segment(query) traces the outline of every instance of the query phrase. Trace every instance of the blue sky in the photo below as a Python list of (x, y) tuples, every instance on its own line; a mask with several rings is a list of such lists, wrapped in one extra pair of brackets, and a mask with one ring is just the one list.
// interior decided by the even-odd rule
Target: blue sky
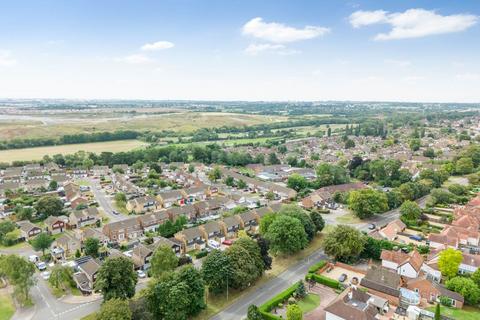
[(191, 0), (151, 1), (74, 1), (18, 1), (0, 1), (0, 97), (23, 98), (80, 98), (246, 100), (376, 100), (403, 101), (480, 102), (480, 1), (304, 1), (298, 0), (226, 1)]

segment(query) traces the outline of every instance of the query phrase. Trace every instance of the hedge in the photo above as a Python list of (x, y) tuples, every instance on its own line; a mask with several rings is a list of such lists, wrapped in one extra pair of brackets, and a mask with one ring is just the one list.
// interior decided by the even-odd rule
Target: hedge
[(306, 276), (307, 281), (308, 280), (312, 279), (316, 282), (325, 285), (334, 289), (342, 289), (342, 287), (341, 283), (336, 280), (328, 278), (324, 276), (315, 274), (313, 273), (311, 273)]
[(322, 260), (317, 263), (313, 265), (308, 269), (308, 273), (315, 273), (322, 268), (327, 264), (327, 261), (323, 260)]
[(284, 291), (275, 296), (263, 304), (259, 306), (259, 309), (262, 315), (265, 320), (276, 320), (281, 319), (280, 317), (272, 314), (270, 312), (273, 308), (278, 306), (281, 302), (282, 303), (292, 296), (295, 291), (297, 290), (298, 284), (299, 283), (295, 283), (295, 284), (288, 288)]
[(204, 250), (202, 250), (196, 254), (195, 257), (198, 259), (204, 257), (208, 255), (208, 251)]

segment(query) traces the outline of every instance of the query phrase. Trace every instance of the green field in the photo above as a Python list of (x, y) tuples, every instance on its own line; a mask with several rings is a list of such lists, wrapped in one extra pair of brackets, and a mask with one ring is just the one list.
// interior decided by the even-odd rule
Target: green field
[(100, 153), (104, 151), (115, 152), (127, 151), (148, 145), (146, 143), (136, 140), (121, 140), (115, 141), (79, 144), (73, 144), (57, 146), (41, 147), (21, 149), (4, 150), (0, 151), (0, 162), (9, 163), (13, 161), (22, 161), (41, 160), (45, 155), (64, 154), (72, 154), (78, 151), (82, 151)]
[(0, 293), (0, 320), (7, 320), (11, 319), (11, 318), (15, 312), (15, 309), (12, 298), (8, 294), (4, 293)]

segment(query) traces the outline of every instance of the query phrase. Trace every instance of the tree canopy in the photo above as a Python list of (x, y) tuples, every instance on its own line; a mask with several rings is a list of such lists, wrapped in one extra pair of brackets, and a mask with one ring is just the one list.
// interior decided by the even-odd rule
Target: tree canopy
[(363, 251), (367, 240), (365, 236), (358, 230), (352, 227), (344, 225), (338, 225), (330, 232), (325, 236), (323, 244), (324, 250), (326, 254), (333, 257), (337, 260), (344, 262), (348, 262), (355, 261)]
[(134, 266), (132, 261), (126, 257), (118, 256), (120, 257), (107, 258), (98, 271), (95, 283), (95, 290), (102, 292), (104, 300), (105, 301), (115, 298), (125, 299), (133, 297), (135, 293), (135, 288), (138, 278), (136, 273), (134, 270)]

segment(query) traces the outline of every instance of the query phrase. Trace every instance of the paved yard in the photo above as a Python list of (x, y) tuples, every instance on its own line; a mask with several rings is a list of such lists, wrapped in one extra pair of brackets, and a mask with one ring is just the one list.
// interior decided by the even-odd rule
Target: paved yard
[(324, 308), (330, 304), (337, 296), (334, 290), (328, 287), (318, 284), (317, 284), (309, 291), (320, 295), (320, 304), (317, 308), (310, 312), (304, 315), (303, 320), (321, 320), (325, 319), (325, 313)]
[(361, 273), (352, 271), (341, 267), (336, 266), (329, 272), (324, 271), (322, 274), (323, 276), (336, 280), (340, 277), (340, 275), (345, 273), (347, 276), (345, 283), (350, 283), (353, 277), (357, 277), (358, 281), (360, 282), (360, 281), (365, 275)]

